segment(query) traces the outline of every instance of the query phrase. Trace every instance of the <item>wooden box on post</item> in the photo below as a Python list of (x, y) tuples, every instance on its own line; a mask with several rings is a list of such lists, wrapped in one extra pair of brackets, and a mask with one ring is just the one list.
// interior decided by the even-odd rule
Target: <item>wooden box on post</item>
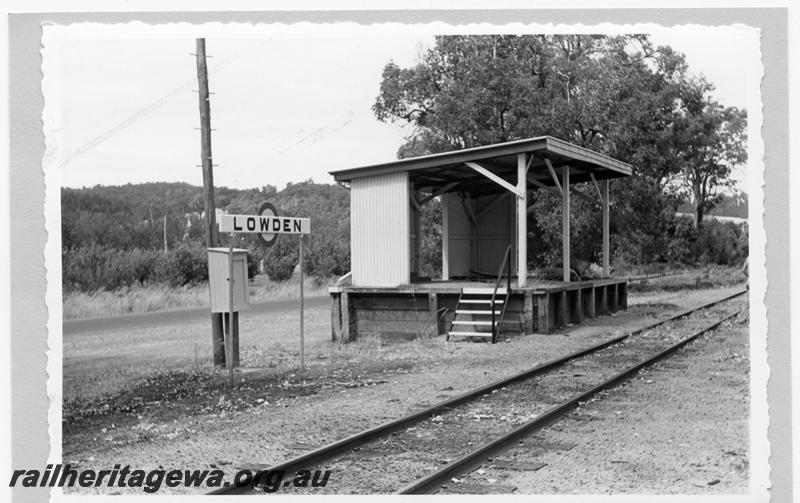
[[(229, 303), (229, 285), (228, 281), (229, 273), (229, 249), (222, 247), (217, 248), (208, 248), (208, 261), (211, 313), (227, 313), (231, 311)], [(249, 303), (249, 282), (247, 266), (247, 249), (233, 248), (233, 276), (234, 280), (233, 311), (238, 312), (246, 308)]]

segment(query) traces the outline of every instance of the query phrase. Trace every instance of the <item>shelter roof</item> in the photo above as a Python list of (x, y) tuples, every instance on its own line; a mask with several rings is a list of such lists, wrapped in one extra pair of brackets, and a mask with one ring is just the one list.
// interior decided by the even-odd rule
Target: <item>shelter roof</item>
[(408, 172), (416, 190), (439, 189), (458, 182), (458, 186), (452, 189), (468, 191), (478, 195), (503, 191), (501, 187), (464, 163), (473, 162), (512, 184), (516, 184), (517, 170), (517, 155), (521, 153), (532, 154), (534, 158), (528, 172), (528, 180), (534, 185), (554, 186), (555, 182), (547, 165), (548, 160), (560, 178), (562, 166), (569, 166), (571, 184), (591, 181), (591, 174), (598, 180), (630, 176), (633, 166), (595, 151), (549, 136), (532, 138), (466, 149), (397, 160), (385, 163), (334, 171), (330, 173), (337, 182), (350, 182), (355, 179), (402, 172)]

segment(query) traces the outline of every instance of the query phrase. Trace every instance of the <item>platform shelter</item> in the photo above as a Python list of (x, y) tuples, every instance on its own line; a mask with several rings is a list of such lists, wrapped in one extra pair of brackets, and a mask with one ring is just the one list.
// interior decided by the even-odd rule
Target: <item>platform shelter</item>
[[(383, 336), (437, 334), (475, 335), (470, 331), (496, 334), (544, 332), (601, 314), (615, 311), (626, 306), (627, 282), (609, 277), (609, 184), (612, 179), (631, 176), (632, 166), (599, 153), (549, 136), (545, 136), (331, 172), (336, 181), (350, 188), (351, 208), (351, 271), (348, 285), (331, 288), (333, 337), (350, 339), (369, 332)], [(570, 188), (578, 183), (591, 184), (602, 209), (602, 278), (588, 281), (570, 281)], [(546, 281), (529, 277), (527, 247), (528, 219), (536, 193), (542, 189), (560, 195), (562, 202), (562, 262), (561, 281)], [(437, 196), (442, 204), (442, 278), (424, 278), (421, 273), (420, 210)], [(468, 303), (481, 308), (468, 312)]]

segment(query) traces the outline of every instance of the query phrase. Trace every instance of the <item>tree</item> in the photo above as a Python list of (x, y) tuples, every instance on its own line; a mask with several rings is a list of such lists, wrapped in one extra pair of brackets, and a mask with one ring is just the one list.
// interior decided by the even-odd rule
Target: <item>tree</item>
[[(647, 242), (645, 249), (657, 252), (663, 233), (663, 216), (674, 212), (674, 180), (681, 175), (680, 148), (670, 130), (678, 112), (675, 106), (688, 70), (683, 56), (667, 47), (653, 48), (646, 36), (533, 35), (519, 36), (440, 36), (414, 67), (402, 68), (391, 62), (384, 67), (380, 92), (372, 109), (379, 120), (414, 124), (415, 130), (398, 152), (399, 157), (435, 153), (548, 134), (602, 152), (634, 165), (634, 180), (613, 188), (614, 209), (619, 221), (641, 223), (635, 243)], [(537, 209), (528, 228), (545, 234), (558, 231), (559, 202), (543, 193), (532, 198)], [(595, 222), (588, 217), (574, 225), (586, 250), (599, 248)], [(558, 250), (552, 246), (559, 241), (544, 239), (533, 255), (545, 261), (555, 261)], [(630, 195), (629, 187), (635, 186), (640, 194)]]
[(746, 162), (747, 154), (745, 146), (747, 117), (746, 112), (735, 107), (724, 107), (707, 95), (714, 87), (703, 79), (696, 79), (685, 84), (679, 105), (679, 116), (674, 123), (672, 132), (679, 140), (680, 147), (679, 153), (683, 175), (683, 184), (691, 195), (695, 213), (694, 226), (698, 227), (702, 222), (705, 214), (716, 206), (721, 200), (724, 189), (734, 186), (730, 174), (733, 167)]
[[(391, 62), (384, 67), (380, 91), (372, 110), (379, 120), (412, 123), (417, 129), (399, 151), (400, 157), (447, 151), (542, 135), (552, 135), (582, 146), (603, 151), (629, 161), (643, 160), (637, 175), (653, 178), (661, 186), (675, 168), (668, 160), (670, 149), (664, 130), (673, 118), (673, 104), (678, 94), (677, 80), (686, 72), (682, 56), (667, 48), (654, 49), (644, 36), (611, 37), (581, 35), (527, 36), (441, 36), (416, 66), (404, 70)], [(652, 165), (654, 158), (667, 158)]]

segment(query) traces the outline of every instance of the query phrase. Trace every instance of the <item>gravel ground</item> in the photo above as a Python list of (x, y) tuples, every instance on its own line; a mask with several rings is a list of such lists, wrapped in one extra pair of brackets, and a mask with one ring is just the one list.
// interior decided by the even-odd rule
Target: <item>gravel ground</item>
[(536, 471), (512, 471), (493, 468), (491, 463), (465, 477), (462, 482), (468, 484), (497, 485), (503, 489), (526, 494), (615, 494), (634, 493), (657, 494), (743, 494), (748, 492), (749, 469), (748, 424), (750, 396), (749, 392), (748, 325), (746, 317), (740, 316), (697, 340), (668, 359), (638, 374), (635, 378), (580, 407), (566, 418), (518, 448), (503, 454), (499, 458), (546, 464)]
[[(524, 382), (494, 390), (477, 400), (435, 416), (430, 420), (418, 423), (389, 437), (384, 437), (364, 446), (361, 452), (350, 454), (318, 467), (332, 470), (337, 476), (323, 489), (304, 490), (316, 493), (357, 493), (361, 494), (390, 493), (416, 479), (434, 471), (492, 439), (507, 432), (577, 394), (620, 372), (668, 346), (693, 334), (699, 325), (707, 326), (724, 314), (735, 313), (736, 307), (736, 301), (695, 314), (689, 317), (631, 337), (622, 343), (567, 363), (556, 370)], [(485, 490), (492, 490), (495, 486), (487, 486)]]
[[(331, 344), (329, 351), (347, 351), (346, 366), (334, 365), (334, 358), (321, 352), (309, 360), (308, 372), (276, 376), (250, 368), (236, 375), (243, 388), (233, 395), (219, 392), (225, 373), (211, 375), (209, 382), (217, 388), (202, 388), (190, 403), (181, 394), (164, 406), (147, 407), (147, 403), (109, 413), (68, 416), (64, 425), (64, 461), (83, 468), (109, 468), (123, 460), (134, 468), (201, 469), (218, 467), (232, 475), (236, 467), (251, 464), (274, 464), (314, 446), (326, 443), (484, 384), (647, 323), (670, 312), (724, 296), (736, 288), (650, 291), (630, 295), (628, 312), (594, 320), (552, 335), (528, 335), (495, 345), (465, 343), (445, 344), (442, 337), (386, 346), (370, 340), (358, 341), (343, 349)], [(606, 421), (678, 438), (692, 448), (692, 462), (702, 466), (689, 466), (684, 455), (661, 454), (629, 431), (602, 435), (585, 431), (566, 434), (576, 446), (557, 463), (541, 459), (549, 464), (537, 472), (513, 474), (512, 484), (520, 493), (559, 492), (741, 492), (747, 483), (747, 347), (733, 353), (732, 345), (724, 347), (730, 360), (710, 361), (713, 369), (735, 364), (739, 366), (711, 378), (702, 372), (697, 382), (682, 375), (672, 384), (660, 378), (645, 386), (648, 406), (642, 408), (638, 397), (630, 397), (625, 407), (615, 403), (610, 411), (597, 412)], [(586, 470), (586, 460), (615, 459), (613, 454), (597, 455), (601, 447), (628, 456), (595, 473)], [(737, 479), (712, 471), (715, 462), (728, 468), (734, 461), (745, 467)], [(627, 488), (618, 471), (632, 469), (641, 475)], [(671, 393), (676, 404), (694, 404), (690, 407), (665, 408), (664, 397)], [(686, 424), (692, 424), (700, 438), (684, 442)], [(599, 445), (591, 449), (577, 439), (582, 435), (597, 439)], [(197, 488), (162, 489), (166, 493), (195, 493), (205, 491)], [(575, 423), (600, 432), (602, 427), (596, 420)], [(655, 415), (649, 424), (640, 415), (653, 406)], [(681, 384), (694, 387), (694, 396), (676, 388)], [(569, 477), (557, 472), (571, 468), (581, 476)], [(716, 429), (721, 417), (732, 426)], [(603, 400), (586, 405), (585, 410), (607, 403)], [(630, 446), (614, 448), (622, 440), (633, 442)], [(677, 476), (689, 486), (673, 485)], [(685, 478), (687, 472), (700, 474), (699, 478)], [(87, 492), (110, 492), (109, 488), (92, 489)], [(724, 400), (735, 392), (737, 401)], [(654, 463), (662, 466), (655, 471), (648, 468)], [(558, 435), (557, 425), (547, 435)], [(707, 364), (704, 352), (696, 356)], [(731, 390), (734, 380), (740, 389)]]

